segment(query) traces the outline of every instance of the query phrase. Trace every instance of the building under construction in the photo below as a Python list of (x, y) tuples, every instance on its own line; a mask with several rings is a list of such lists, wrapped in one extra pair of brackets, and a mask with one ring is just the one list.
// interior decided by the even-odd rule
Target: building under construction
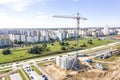
[(72, 56), (69, 55), (65, 56), (60, 56), (56, 58), (56, 65), (61, 67), (62, 68), (66, 70), (71, 69), (72, 69), (72, 68), (77, 70), (79, 67), (80, 66), (78, 58), (76, 56)]

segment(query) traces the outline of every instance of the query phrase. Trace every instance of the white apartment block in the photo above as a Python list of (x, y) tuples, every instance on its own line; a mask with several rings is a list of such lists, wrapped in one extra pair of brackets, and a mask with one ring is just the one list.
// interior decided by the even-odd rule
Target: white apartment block
[(34, 36), (34, 42), (39, 42), (39, 37), (38, 36)]
[(43, 36), (48, 36), (49, 35), (48, 31), (42, 31), (44, 30), (40, 31), (42, 37)]
[(49, 36), (44, 36), (45, 39), (44, 40), (48, 42), (50, 40)]
[(0, 46), (7, 46), (11, 45), (10, 39), (8, 35), (0, 35)]
[(44, 39), (44, 36), (40, 36), (40, 42), (46, 41)]
[(65, 40), (65, 33), (63, 32), (58, 32), (57, 35), (58, 38), (61, 42), (64, 38)]
[(34, 37), (32, 36), (27, 36), (27, 42), (34, 42)]
[(13, 41), (15, 40), (20, 41), (20, 35), (9, 34), (10, 40)]
[(108, 35), (109, 33), (109, 26), (105, 26), (103, 30), (104, 35)]
[(25, 42), (26, 40), (26, 36), (24, 35), (20, 35), (20, 41), (21, 41)]

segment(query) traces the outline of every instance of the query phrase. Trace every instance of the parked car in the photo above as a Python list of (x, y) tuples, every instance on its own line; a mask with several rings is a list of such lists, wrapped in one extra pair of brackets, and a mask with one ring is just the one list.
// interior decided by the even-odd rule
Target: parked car
[(31, 79), (34, 80), (34, 79), (31, 75)]
[(41, 61), (47, 61), (49, 59), (44, 59)]
[(45, 77), (45, 75), (42, 75), (42, 77)]
[(79, 54), (78, 57), (88, 57), (90, 55), (84, 54)]

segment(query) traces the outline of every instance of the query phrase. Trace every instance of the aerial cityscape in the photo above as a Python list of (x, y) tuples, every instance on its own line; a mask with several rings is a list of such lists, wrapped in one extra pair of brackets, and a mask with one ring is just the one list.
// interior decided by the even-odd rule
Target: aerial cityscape
[(119, 7), (120, 7), (119, 3), (120, 1), (106, 0), (65, 0), (67, 1), (61, 0), (0, 0), (0, 80), (120, 80), (120, 36), (119, 13), (120, 15)]

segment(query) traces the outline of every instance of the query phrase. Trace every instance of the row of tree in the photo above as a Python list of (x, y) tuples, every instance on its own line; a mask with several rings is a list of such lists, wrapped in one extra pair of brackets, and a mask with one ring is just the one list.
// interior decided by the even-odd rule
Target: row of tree
[[(40, 45), (36, 45), (29, 49), (28, 50), (29, 53), (38, 54), (42, 53), (40, 52), (47, 50), (45, 51), (49, 51), (51, 49), (47, 48), (47, 44), (45, 43), (44, 43)], [(58, 44), (62, 46), (61, 49), (62, 50), (74, 49), (74, 47), (70, 47), (70, 48), (64, 46), (68, 46), (70, 44), (67, 42), (61, 41), (63, 42), (61, 42)], [(3, 54), (6, 55), (11, 53), (12, 52), (8, 49), (4, 49), (6, 50), (3, 50)], [(86, 47), (87, 46), (84, 42), (81, 46), (80, 44), (80, 47)], [(92, 39), (88, 40), (88, 44), (93, 44), (92, 40), (90, 40)], [(23, 42), (16, 42), (14, 43), (18, 43), (18, 44)], [(54, 46), (54, 43), (50, 44)], [(75, 46), (77, 46), (76, 43)]]

